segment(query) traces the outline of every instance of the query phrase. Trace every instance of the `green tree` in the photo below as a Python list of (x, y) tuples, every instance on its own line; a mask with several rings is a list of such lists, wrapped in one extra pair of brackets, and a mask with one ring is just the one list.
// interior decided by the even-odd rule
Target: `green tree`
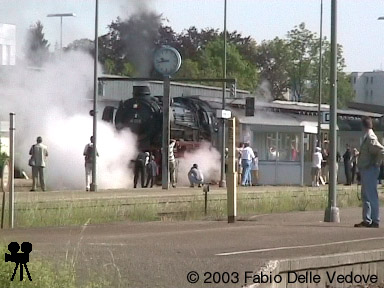
[(44, 28), (41, 22), (37, 20), (36, 24), (30, 26), (27, 33), (26, 54), (26, 58), (29, 65), (34, 66), (41, 67), (44, 63), (44, 62), (48, 60), (50, 55), (49, 50), (49, 46), (50, 46), (44, 36), (43, 29)]
[(275, 39), (268, 41), (264, 41), (257, 47), (256, 52), (255, 62), (260, 72), (260, 76), (261, 80), (267, 80), (270, 84), (271, 89), (271, 93), (275, 99), (283, 99), (283, 95), (287, 93), (290, 85), (290, 81), (289, 74), (286, 67), (289, 67), (291, 59), (290, 58), (289, 49), (287, 40), (280, 39), (276, 37)]
[[(257, 85), (258, 79), (258, 74), (255, 66), (248, 61), (244, 59), (234, 44), (228, 43), (227, 46), (227, 78), (236, 78), (238, 88), (254, 91)], [(209, 78), (222, 78), (223, 64), (223, 58), (222, 56), (224, 51), (223, 40), (219, 38), (208, 43), (205, 48), (199, 60), (199, 63), (202, 77)]]

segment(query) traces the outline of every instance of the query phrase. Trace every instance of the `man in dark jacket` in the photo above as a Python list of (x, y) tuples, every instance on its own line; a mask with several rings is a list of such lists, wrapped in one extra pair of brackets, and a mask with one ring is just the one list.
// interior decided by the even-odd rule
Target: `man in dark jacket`
[(146, 164), (147, 175), (147, 179), (145, 187), (148, 187), (149, 183), (151, 182), (150, 188), (151, 186), (151, 189), (156, 181), (157, 171), (157, 163), (156, 165), (154, 154), (153, 156), (152, 154), (151, 159), (147, 165)]
[(352, 156), (349, 144), (347, 144), (346, 147), (346, 152), (343, 154), (344, 166), (346, 178), (346, 184), (344, 185), (351, 185), (352, 181), (351, 176), (351, 170), (352, 166), (351, 162)]
[(141, 186), (142, 188), (146, 186), (144, 186), (145, 178), (145, 167), (147, 163), (149, 155), (149, 153), (147, 152), (140, 152), (137, 157), (135, 162), (134, 173), (134, 188), (138, 187), (137, 186), (138, 179), (140, 176), (141, 180)]

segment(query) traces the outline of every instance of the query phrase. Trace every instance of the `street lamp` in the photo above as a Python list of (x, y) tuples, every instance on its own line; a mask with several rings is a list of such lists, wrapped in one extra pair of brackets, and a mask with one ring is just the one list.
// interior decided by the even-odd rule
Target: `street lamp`
[[(221, 148), (221, 175), (219, 185), (221, 187), (226, 187), (225, 161), (225, 146), (226, 148), (225, 139), (226, 141), (225, 132), (225, 119), (222, 119), (222, 123)], [(224, 0), (224, 36), (223, 34), (224, 41), (223, 45), (224, 49), (223, 58), (223, 78), (226, 79), (226, 57), (227, 51), (226, 53), (227, 46), (226, 42), (227, 42), (226, 34), (227, 34), (226, 28), (227, 8), (227, 0)], [(227, 82), (223, 82), (222, 103), (222, 109), (225, 110), (225, 102), (226, 86)]]
[(98, 10), (99, 4), (98, 0), (95, 0), (95, 26), (94, 55), (94, 77), (93, 106), (93, 112), (94, 110), (93, 119), (93, 138), (94, 142), (93, 143), (94, 147), (93, 151), (92, 174), (92, 182), (90, 186), (91, 191), (97, 192), (97, 159), (97, 117), (98, 109), (97, 105), (98, 87), (98, 75), (97, 71), (98, 55)]
[(323, 12), (323, 0), (321, 0), (320, 15), (320, 31), (319, 52), (319, 68), (318, 83), (319, 87), (318, 94), (319, 92), (318, 99), (318, 120), (317, 147), (321, 147), (322, 146), (321, 139), (321, 123), (322, 117), (321, 113), (322, 93), (322, 42), (322, 32)]
[(72, 13), (60, 13), (58, 14), (48, 14), (47, 17), (60, 17), (60, 51), (62, 48), (62, 18), (65, 17), (76, 17), (76, 14)]
[(377, 20), (384, 20), (384, 16), (381, 16), (380, 18), (379, 16)]

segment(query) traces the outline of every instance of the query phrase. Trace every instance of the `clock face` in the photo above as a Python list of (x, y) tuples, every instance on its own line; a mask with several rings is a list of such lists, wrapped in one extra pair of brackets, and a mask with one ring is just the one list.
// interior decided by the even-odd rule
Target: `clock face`
[(154, 59), (154, 66), (156, 70), (160, 73), (165, 76), (169, 76), (177, 72), (180, 67), (181, 63), (181, 57), (178, 51), (175, 49), (171, 47), (163, 47), (161, 48), (155, 52)]

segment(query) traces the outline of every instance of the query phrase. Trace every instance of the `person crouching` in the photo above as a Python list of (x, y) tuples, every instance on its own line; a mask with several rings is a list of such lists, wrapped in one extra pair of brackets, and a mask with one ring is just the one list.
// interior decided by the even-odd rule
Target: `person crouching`
[(198, 169), (198, 165), (197, 164), (193, 164), (193, 165), (188, 173), (188, 178), (190, 182), (190, 187), (194, 188), (194, 184), (198, 184), (198, 187), (202, 187), (200, 186), (202, 185), (204, 180), (202, 172)]

